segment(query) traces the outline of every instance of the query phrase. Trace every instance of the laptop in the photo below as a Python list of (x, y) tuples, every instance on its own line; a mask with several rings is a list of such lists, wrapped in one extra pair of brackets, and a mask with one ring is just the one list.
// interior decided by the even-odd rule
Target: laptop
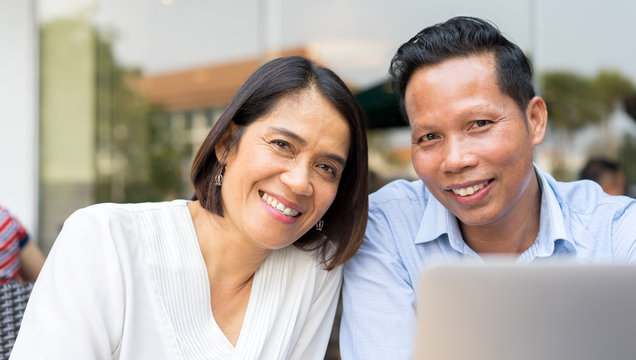
[(471, 360), (492, 359), (516, 360), (589, 359), (636, 359), (636, 266), (622, 265), (515, 265), (508, 262), (482, 265), (450, 265), (433, 267), (423, 272), (419, 280), (417, 300), (417, 322), (415, 359)]

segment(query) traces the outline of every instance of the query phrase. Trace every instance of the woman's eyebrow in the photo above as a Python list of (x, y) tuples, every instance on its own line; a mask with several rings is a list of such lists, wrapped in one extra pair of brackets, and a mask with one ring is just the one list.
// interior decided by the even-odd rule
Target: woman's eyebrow
[(344, 158), (338, 155), (330, 153), (327, 153), (326, 156), (327, 157), (339, 163), (343, 168), (346, 166), (346, 162)]
[(299, 145), (305, 146), (307, 145), (307, 141), (299, 135), (285, 128), (277, 127), (270, 127), (270, 131), (271, 130), (282, 133), (287, 136), (293, 139), (299, 143), (301, 144)]

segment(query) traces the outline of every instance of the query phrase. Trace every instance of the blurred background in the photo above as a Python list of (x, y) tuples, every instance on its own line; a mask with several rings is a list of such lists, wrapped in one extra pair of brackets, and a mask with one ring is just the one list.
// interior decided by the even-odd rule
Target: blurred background
[(546, 99), (550, 114), (548, 136), (535, 152), (535, 162), (561, 180), (575, 180), (588, 158), (601, 157), (614, 161), (624, 170), (628, 195), (636, 196), (636, 29), (633, 25), (636, 3), (626, 0), (447, 0), (443, 1), (423, 0), (235, 0), (0, 0), (0, 202), (22, 221), (46, 255), (65, 220), (76, 209), (98, 202), (129, 202), (156, 201), (190, 197), (189, 168), (194, 153), (240, 84), (262, 63), (279, 55), (305, 55), (337, 71), (356, 95), (368, 116), (372, 191), (394, 178), (416, 178), (410, 164), (409, 129), (400, 117), (396, 95), (391, 92), (386, 71), (396, 49), (423, 28), (460, 14), (489, 18), (534, 61), (536, 90)]

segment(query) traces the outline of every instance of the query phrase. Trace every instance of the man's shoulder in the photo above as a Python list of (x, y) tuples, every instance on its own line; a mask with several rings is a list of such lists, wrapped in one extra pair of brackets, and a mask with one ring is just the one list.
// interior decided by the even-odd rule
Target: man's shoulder
[(398, 179), (400, 180), (395, 180), (385, 185), (369, 196), (370, 209), (390, 203), (397, 204), (405, 204), (415, 202), (421, 202), (428, 198), (429, 194), (424, 184), (419, 180), (412, 180)]
[(596, 255), (603, 253), (597, 249), (609, 246), (614, 250), (607, 250), (615, 258), (619, 257), (617, 249), (626, 248), (631, 248), (634, 238), (633, 223), (636, 219), (636, 200), (626, 196), (615, 196), (606, 194), (598, 184), (589, 180), (583, 180), (568, 182), (555, 181), (551, 176), (545, 176), (549, 188), (555, 196), (567, 231), (572, 240), (578, 243), (585, 243), (585, 247), (589, 249), (595, 249)]
[(599, 215), (599, 213), (613, 214), (619, 214), (625, 211), (630, 207), (636, 206), (636, 200), (626, 196), (614, 196), (606, 194), (596, 182), (589, 180), (581, 180), (566, 182), (558, 181), (548, 174), (544, 174), (546, 180), (549, 186), (554, 193), (561, 208), (566, 209), (573, 214), (584, 215)]
[[(418, 230), (422, 225), (424, 214), (428, 211), (427, 207), (430, 206), (432, 196), (422, 181), (396, 180), (386, 185), (376, 192), (371, 195), (369, 201), (369, 218), (367, 224), (367, 235), (377, 232), (383, 232), (387, 231), (391, 232), (394, 236), (403, 240), (415, 238)], [(435, 221), (433, 218), (427, 217), (427, 222)]]
[(556, 198), (567, 236), (577, 250), (577, 257), (586, 261), (617, 262), (634, 262), (636, 258), (636, 247), (633, 224), (636, 219), (636, 200), (626, 196), (614, 196), (606, 194), (597, 183), (587, 180), (567, 182), (556, 181), (550, 176), (545, 176), (548, 185), (547, 190), (552, 191)]

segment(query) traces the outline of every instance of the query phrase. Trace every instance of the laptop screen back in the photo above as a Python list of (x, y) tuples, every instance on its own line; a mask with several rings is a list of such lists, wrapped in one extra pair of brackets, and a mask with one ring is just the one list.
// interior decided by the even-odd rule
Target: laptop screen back
[(488, 359), (524, 360), (529, 359), (636, 359), (636, 266), (537, 265), (521, 266), (509, 265), (466, 265), (433, 267), (421, 275), (418, 291), (417, 318), (416, 359), (445, 359), (449, 360)]

